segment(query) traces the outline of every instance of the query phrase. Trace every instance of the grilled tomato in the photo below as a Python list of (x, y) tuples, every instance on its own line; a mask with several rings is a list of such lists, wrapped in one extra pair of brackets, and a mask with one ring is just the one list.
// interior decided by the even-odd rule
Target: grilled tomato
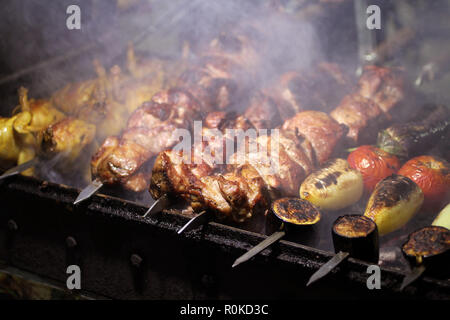
[(450, 167), (448, 162), (442, 159), (436, 157), (423, 155), (413, 158), (406, 162), (400, 169), (398, 173), (399, 174), (407, 177), (414, 181), (423, 191), (425, 198), (425, 205), (430, 206), (439, 206), (444, 201), (446, 196), (450, 193)]
[(394, 173), (396, 173), (400, 166), (398, 158), (376, 147), (368, 145), (363, 145), (350, 153), (347, 160), (351, 168), (355, 169), (361, 172), (366, 190), (372, 192), (378, 182)]

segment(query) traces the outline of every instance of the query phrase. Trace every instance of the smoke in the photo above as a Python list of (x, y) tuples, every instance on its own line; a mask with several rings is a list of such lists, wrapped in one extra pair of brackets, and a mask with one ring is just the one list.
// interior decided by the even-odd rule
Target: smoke
[[(2, 64), (0, 75), (5, 76), (26, 71), (15, 79), (13, 92), (23, 85), (29, 88), (31, 98), (48, 98), (57, 90), (72, 82), (96, 78), (93, 60), (98, 59), (107, 70), (115, 64), (125, 67), (127, 45), (132, 41), (139, 55), (170, 57), (175, 64), (181, 57), (183, 45), (186, 41), (190, 44), (192, 63), (198, 62), (211, 40), (223, 33), (243, 32), (248, 35), (260, 59), (250, 88), (244, 76), (238, 80), (238, 85), (249, 90), (237, 105), (238, 111), (243, 111), (248, 105), (248, 100), (252, 94), (268, 85), (285, 71), (306, 69), (324, 59), (322, 44), (316, 32), (316, 27), (309, 21), (282, 12), (272, 5), (272, 1), (173, 0), (169, 1), (155, 1), (147, 0), (135, 1), (135, 5), (116, 7), (116, 1), (106, 0), (69, 0), (51, 1), (29, 0), (8, 0), (3, 2), (0, 17), (1, 46), (0, 53)], [(65, 174), (64, 170), (56, 170), (45, 164), (42, 177), (55, 182), (79, 187), (86, 183), (85, 174)], [(70, 30), (66, 28), (67, 10), (68, 5), (78, 5), (81, 10), (81, 30)], [(14, 105), (1, 108), (6, 117)], [(125, 124), (127, 119), (122, 119)]]

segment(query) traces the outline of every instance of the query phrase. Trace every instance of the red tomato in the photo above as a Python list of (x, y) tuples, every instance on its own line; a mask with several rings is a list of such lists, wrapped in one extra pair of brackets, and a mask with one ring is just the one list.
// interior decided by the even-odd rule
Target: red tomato
[(396, 173), (400, 166), (398, 158), (376, 147), (368, 145), (364, 145), (359, 147), (350, 153), (347, 160), (350, 166), (351, 167), (361, 172), (366, 190), (372, 192), (378, 182), (394, 173)]
[(398, 174), (405, 176), (409, 178), (419, 185), (423, 192), (425, 197), (424, 202), (425, 205), (439, 205), (444, 201), (446, 196), (450, 191), (450, 168), (448, 162), (439, 158), (431, 156), (420, 156), (409, 160), (402, 167), (399, 171)]

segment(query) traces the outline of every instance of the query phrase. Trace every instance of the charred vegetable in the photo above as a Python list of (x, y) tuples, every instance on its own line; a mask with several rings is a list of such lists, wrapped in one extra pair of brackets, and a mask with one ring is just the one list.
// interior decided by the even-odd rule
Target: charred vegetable
[(280, 219), (284, 222), (291, 224), (298, 225), (312, 225), (317, 223), (321, 219), (321, 215), (319, 211), (312, 204), (307, 201), (302, 200), (297, 198), (283, 198), (277, 200), (273, 202), (272, 207), (272, 212)]
[(407, 177), (414, 181), (423, 191), (426, 205), (435, 206), (439, 207), (450, 192), (450, 165), (445, 160), (430, 156), (420, 156), (410, 160), (404, 164), (397, 174), (399, 174)]
[(357, 148), (349, 154), (347, 159), (350, 167), (361, 172), (366, 190), (372, 192), (378, 182), (390, 175), (397, 172), (400, 166), (398, 158), (374, 146), (365, 145)]
[(450, 202), (438, 215), (435, 219), (432, 224), (433, 226), (437, 226), (444, 227), (450, 230)]
[(425, 265), (428, 271), (440, 276), (446, 277), (449, 275), (450, 251), (450, 232), (447, 228), (436, 226), (428, 226), (412, 233), (411, 233), (406, 243), (402, 247), (403, 255), (414, 265)]
[[(312, 232), (311, 227), (321, 220), (321, 215), (317, 208), (307, 201), (297, 198), (282, 198), (273, 202), (271, 206), (271, 210), (275, 217), (281, 220), (281, 227), (279, 231), (273, 233), (263, 241), (238, 258), (234, 263), (232, 267), (234, 267), (250, 259), (268, 247), (282, 238), (288, 233), (292, 235), (291, 232), (300, 228), (301, 229), (300, 236), (304, 238), (308, 238), (308, 234)], [(299, 241), (298, 240), (290, 239), (293, 241)]]
[(410, 179), (400, 175), (393, 174), (378, 183), (369, 199), (364, 215), (370, 218), (377, 224), (378, 230), (380, 235), (384, 235), (398, 229), (404, 225), (415, 215), (422, 205), (424, 198), (423, 193), (417, 184)]
[(445, 139), (449, 131), (450, 123), (450, 117), (449, 110), (444, 106), (440, 105), (438, 106), (426, 106), (423, 112), (429, 112), (427, 116), (421, 120), (404, 124), (396, 124), (379, 133), (377, 142), (377, 146), (385, 151), (402, 158), (410, 158), (420, 154), (436, 145), (441, 139)]
[(341, 252), (348, 252), (353, 257), (366, 261), (377, 263), (379, 258), (379, 251), (378, 232), (376, 224), (370, 219), (364, 216), (358, 215), (346, 215), (340, 217), (334, 222), (332, 230), (333, 243), (336, 253)]
[(328, 210), (338, 210), (346, 207), (358, 201), (361, 197), (363, 193), (363, 179), (360, 172), (351, 168), (345, 159), (335, 159), (327, 164), (325, 167), (313, 173), (305, 179), (300, 188), (300, 197), (310, 202), (321, 209)]

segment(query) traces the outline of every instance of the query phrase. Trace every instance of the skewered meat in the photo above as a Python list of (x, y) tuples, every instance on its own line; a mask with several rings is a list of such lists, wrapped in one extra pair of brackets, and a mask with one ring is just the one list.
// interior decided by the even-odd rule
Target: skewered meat
[(381, 125), (387, 123), (387, 119), (386, 115), (374, 101), (364, 97), (357, 93), (344, 97), (337, 109), (331, 112), (331, 116), (338, 122), (346, 125), (349, 129), (347, 136), (350, 141), (358, 145), (371, 141), (378, 131)]
[(264, 183), (255, 169), (250, 166), (244, 166), (239, 168), (234, 171), (223, 174), (211, 174), (211, 167), (203, 163), (199, 165), (191, 164), (186, 164), (183, 160), (183, 155), (174, 151), (164, 151), (159, 154), (155, 163), (152, 174), (150, 192), (155, 199), (159, 198), (164, 194), (179, 197), (189, 202), (192, 208), (196, 211), (208, 209), (217, 213), (220, 218), (229, 218), (234, 221), (241, 222), (250, 218), (258, 208), (263, 207), (263, 203), (267, 201), (264, 191)]
[(96, 125), (99, 137), (102, 139), (106, 136), (117, 134), (123, 127), (123, 119), (125, 118), (145, 101), (149, 101), (153, 95), (162, 88), (162, 79), (161, 75), (155, 73), (155, 77), (148, 77), (135, 79), (123, 74), (118, 66), (113, 67), (108, 75), (102, 67), (97, 66), (99, 78), (78, 83), (70, 84), (57, 92), (52, 97), (52, 101), (55, 106), (69, 115), (91, 123)]
[(316, 111), (305, 111), (299, 113), (292, 118), (288, 120), (283, 124), (282, 129), (297, 136), (302, 136), (311, 143), (314, 151), (314, 160), (321, 164), (325, 162), (331, 155), (339, 142), (344, 130), (338, 123), (325, 113)]
[[(0, 158), (2, 163), (6, 167), (14, 163), (20, 164), (32, 159), (35, 154), (35, 145), (36, 143), (34, 135), (24, 129), (31, 120), (31, 113), (27, 112), (21, 112), (9, 118), (0, 118)], [(33, 172), (27, 171), (23, 173), (30, 176)]]
[[(131, 115), (126, 128), (118, 140), (108, 138), (105, 145), (94, 156), (91, 162), (93, 175), (98, 178), (104, 183), (112, 184), (121, 183), (127, 186), (126, 181), (138, 171), (144, 163), (159, 152), (169, 148), (179, 140), (172, 134), (177, 128), (190, 129), (192, 125), (192, 119), (201, 119), (201, 112), (207, 113), (208, 111), (226, 108), (232, 103), (231, 98), (236, 96), (235, 72), (241, 72), (252, 60), (254, 64), (257, 55), (253, 52), (251, 46), (246, 38), (239, 35), (228, 37), (221, 35), (218, 39), (214, 40), (202, 56), (198, 65), (185, 71), (180, 78), (178, 89), (173, 89), (156, 94), (149, 103), (145, 103)], [(224, 42), (232, 41), (235, 46), (232, 50), (221, 48)], [(213, 143), (221, 143), (224, 141), (217, 141)], [(111, 142), (117, 145), (112, 146)]]
[[(252, 217), (261, 210), (267, 207), (271, 199), (283, 195), (296, 195), (300, 185), (304, 178), (315, 168), (311, 158), (314, 152), (313, 145), (309, 140), (294, 133), (291, 127), (287, 125), (287, 130), (281, 130), (278, 134), (258, 136), (253, 142), (253, 147), (246, 143), (242, 145), (240, 150), (231, 156), (227, 170), (223, 173), (219, 173), (205, 162), (200, 165), (195, 165), (183, 163), (182, 156), (174, 151), (164, 151), (159, 154), (152, 172), (150, 191), (151, 195), (156, 199), (165, 194), (178, 196), (190, 203), (194, 211), (208, 209), (216, 212), (219, 217), (228, 217), (241, 222)], [(325, 132), (340, 127), (330, 118), (325, 121), (326, 115), (319, 112), (312, 114), (303, 111), (294, 122), (302, 123), (302, 117), (306, 118), (304, 124), (310, 125), (309, 132), (316, 132), (320, 129), (322, 139), (329, 138), (330, 149), (336, 145), (335, 136), (343, 132), (334, 132), (332, 140)], [(322, 121), (308, 121), (315, 117)], [(329, 128), (320, 128), (326, 122)]]
[(255, 128), (260, 129), (267, 129), (276, 127), (281, 124), (282, 120), (276, 103), (274, 99), (269, 96), (262, 93), (258, 93), (251, 98), (249, 107), (245, 110), (244, 117), (252, 123)]
[(358, 89), (359, 94), (366, 98), (373, 100), (380, 108), (384, 113), (389, 114), (389, 111), (401, 101), (404, 97), (403, 86), (404, 88), (404, 82), (402, 72), (400, 69), (390, 68), (386, 68), (375, 66), (366, 66), (358, 82)]
[(330, 63), (319, 63), (313, 70), (301, 72), (287, 72), (281, 75), (276, 84), (265, 90), (276, 101), (282, 119), (285, 120), (304, 110), (314, 110), (327, 112), (336, 106), (336, 101), (340, 101), (350, 90), (351, 84), (351, 79), (341, 71), (338, 65)]
[[(40, 100), (28, 99), (28, 91), (24, 88), (20, 88), (19, 93), (19, 100), (20, 104), (14, 111), (14, 115), (9, 118), (0, 118), (0, 161), (5, 162), (9, 166), (12, 162), (19, 165), (32, 159), (38, 150), (38, 146), (42, 136), (41, 132), (48, 125), (64, 117), (62, 113), (57, 110), (46, 100)], [(24, 172), (25, 175), (33, 175), (33, 169), (29, 169)]]
[(353, 145), (364, 144), (369, 144), (373, 142), (377, 132), (380, 128), (388, 126), (389, 121), (392, 117), (393, 108), (403, 99), (403, 81), (401, 73), (397, 69), (385, 68), (374, 66), (366, 66), (358, 82), (357, 90), (343, 98), (338, 107), (331, 112), (331, 116), (338, 122), (348, 127), (349, 129), (347, 136), (349, 143)]
[(75, 118), (68, 117), (58, 122), (52, 124), (43, 132), (42, 151), (45, 155), (60, 154), (65, 154), (65, 159), (71, 162), (76, 161), (80, 156), (80, 154), (86, 146), (90, 144), (94, 139), (96, 130), (95, 126)]
[(191, 121), (200, 110), (200, 106), (189, 93), (181, 89), (173, 89), (161, 92), (154, 96), (150, 102), (146, 103), (132, 114), (128, 122), (127, 127), (119, 138), (108, 137), (100, 149), (93, 157), (91, 164), (93, 176), (100, 178), (103, 182), (112, 184), (117, 183), (125, 183), (127, 179), (139, 170), (143, 164), (160, 151), (169, 148), (179, 140), (173, 133), (178, 128), (190, 129)]

